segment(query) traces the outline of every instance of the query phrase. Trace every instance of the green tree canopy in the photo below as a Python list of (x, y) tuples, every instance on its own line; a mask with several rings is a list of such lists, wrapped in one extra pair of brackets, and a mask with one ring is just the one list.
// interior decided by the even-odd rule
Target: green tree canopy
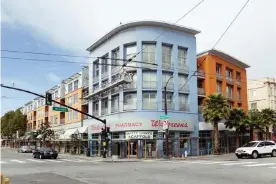
[(23, 115), (19, 108), (15, 111), (10, 111), (6, 113), (5, 113), (3, 117), (1, 117), (1, 132), (3, 136), (6, 136), (10, 138), (13, 136), (15, 136), (17, 131), (19, 131), (19, 136), (24, 135), (24, 134), (26, 130), (27, 119), (26, 115)]

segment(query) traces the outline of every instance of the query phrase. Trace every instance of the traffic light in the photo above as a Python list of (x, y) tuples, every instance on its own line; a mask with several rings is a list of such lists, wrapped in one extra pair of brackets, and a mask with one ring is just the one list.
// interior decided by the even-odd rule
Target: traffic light
[(45, 104), (49, 106), (50, 105), (52, 105), (52, 94), (47, 92), (46, 91), (46, 95), (44, 96), (46, 96), (46, 100)]

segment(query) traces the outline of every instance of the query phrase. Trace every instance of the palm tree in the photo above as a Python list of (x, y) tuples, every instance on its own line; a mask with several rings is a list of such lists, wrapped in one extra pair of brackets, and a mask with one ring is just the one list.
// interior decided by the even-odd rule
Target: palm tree
[(268, 108), (261, 110), (261, 125), (262, 125), (265, 132), (266, 138), (267, 139), (269, 139), (269, 127), (275, 125), (276, 121), (275, 115), (276, 117), (276, 112), (272, 109)]
[(226, 99), (223, 95), (219, 94), (211, 94), (213, 95), (209, 95), (204, 104), (203, 116), (206, 123), (212, 122), (213, 123), (214, 131), (214, 145), (213, 150), (214, 154), (219, 154), (220, 143), (219, 142), (219, 137), (218, 122), (222, 120), (227, 118), (229, 114), (229, 106)]
[(257, 109), (253, 109), (249, 111), (248, 116), (246, 119), (246, 124), (250, 129), (250, 140), (251, 140), (255, 139), (253, 137), (254, 133), (254, 129), (258, 129), (262, 131), (261, 116), (261, 112)]
[(241, 109), (232, 109), (230, 112), (229, 116), (225, 123), (226, 128), (231, 128), (229, 129), (235, 128), (236, 136), (236, 147), (238, 148), (240, 145), (240, 133), (244, 132), (246, 129), (246, 123), (245, 125), (246, 120), (246, 116), (245, 112)]

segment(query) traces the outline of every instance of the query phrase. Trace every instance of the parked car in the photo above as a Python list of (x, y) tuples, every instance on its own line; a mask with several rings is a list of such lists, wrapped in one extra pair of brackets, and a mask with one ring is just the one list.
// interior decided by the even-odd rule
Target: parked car
[(40, 158), (38, 159), (51, 158), (55, 159), (59, 156), (58, 155), (57, 151), (53, 148), (40, 148), (36, 150), (33, 153), (33, 158)]
[(275, 145), (274, 141), (264, 140), (266, 141), (253, 141), (249, 142), (241, 147), (236, 149), (235, 153), (238, 158), (242, 158), (244, 156), (249, 156), (255, 159), (261, 156), (262, 155), (271, 155), (272, 157), (276, 157), (276, 143)]
[(18, 153), (32, 153), (32, 148), (29, 146), (22, 146), (18, 149)]

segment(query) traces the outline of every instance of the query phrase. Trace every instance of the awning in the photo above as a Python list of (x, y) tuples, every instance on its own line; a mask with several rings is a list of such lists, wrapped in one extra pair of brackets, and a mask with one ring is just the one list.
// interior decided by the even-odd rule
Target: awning
[(64, 139), (71, 139), (71, 135), (76, 134), (78, 134), (78, 128), (74, 128), (76, 129), (72, 129), (66, 130), (64, 134), (62, 135), (64, 135)]
[(78, 132), (81, 134), (86, 133), (88, 133), (88, 126), (86, 126), (78, 128)]

